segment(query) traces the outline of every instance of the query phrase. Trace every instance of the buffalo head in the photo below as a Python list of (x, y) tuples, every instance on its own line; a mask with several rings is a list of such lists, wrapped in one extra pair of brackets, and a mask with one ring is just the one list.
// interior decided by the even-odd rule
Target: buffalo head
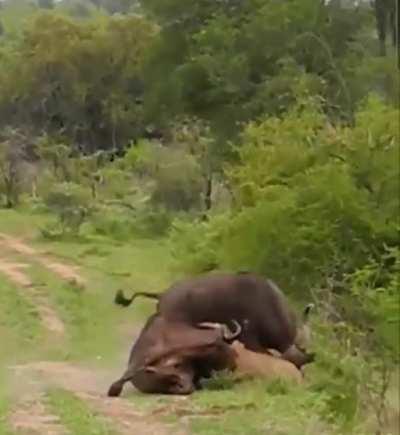
[[(152, 325), (142, 332), (148, 335), (152, 335), (152, 347), (141, 349), (140, 358), (131, 357), (131, 362), (123, 376), (110, 387), (108, 396), (119, 396), (125, 383), (130, 381), (139, 391), (147, 393), (174, 394), (190, 394), (197, 388), (199, 380), (204, 377), (209, 377), (214, 370), (220, 370), (234, 367), (234, 353), (229, 345), (241, 334), (241, 326), (235, 321), (236, 330), (232, 332), (226, 326), (213, 323), (201, 323), (195, 326), (184, 323), (167, 322), (158, 315), (152, 331)], [(157, 329), (162, 325), (162, 331)]]

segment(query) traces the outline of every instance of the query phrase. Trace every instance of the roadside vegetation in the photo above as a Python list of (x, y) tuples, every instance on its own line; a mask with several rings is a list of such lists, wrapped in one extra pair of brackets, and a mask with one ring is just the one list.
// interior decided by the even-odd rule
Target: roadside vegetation
[[(399, 74), (396, 50), (389, 37), (384, 45), (377, 37), (383, 25), (391, 36), (390, 21), (382, 22), (382, 14), (393, 14), (395, 2), (379, 2), (378, 14), (367, 2), (300, 0), (279, 2), (266, 0), (237, 1), (129, 0), (3, 0), (0, 5), (0, 435), (15, 435), (27, 432), (85, 434), (166, 433), (220, 434), (395, 435), (399, 430), (400, 255), (399, 248), (399, 131)], [(116, 371), (125, 365), (129, 347), (145, 318), (154, 309), (154, 301), (138, 300), (133, 307), (122, 311), (112, 303), (116, 291), (161, 291), (178, 278), (217, 270), (250, 270), (275, 280), (297, 308), (311, 301), (317, 306), (312, 322), (316, 362), (306, 368), (307, 384), (303, 387), (257, 381), (238, 382), (226, 374), (211, 381), (206, 389), (184, 399), (145, 396), (131, 391), (112, 407), (103, 396)]]

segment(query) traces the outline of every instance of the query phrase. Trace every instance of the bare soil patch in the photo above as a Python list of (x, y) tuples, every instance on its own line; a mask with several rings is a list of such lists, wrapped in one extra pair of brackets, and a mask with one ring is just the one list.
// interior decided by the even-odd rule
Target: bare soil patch
[(23, 398), (12, 411), (9, 418), (9, 421), (11, 428), (19, 433), (25, 433), (41, 435), (67, 435), (65, 428), (61, 425), (58, 417), (51, 414), (46, 408), (40, 395), (36, 396), (29, 396), (29, 398)]
[(43, 266), (57, 275), (62, 279), (80, 286), (84, 287), (87, 281), (80, 275), (78, 267), (55, 261), (51, 259), (49, 255), (41, 253), (24, 242), (16, 238), (0, 233), (0, 242), (8, 249), (33, 259), (38, 262)]
[(78, 271), (78, 267), (69, 265), (62, 263), (55, 262), (45, 257), (40, 257), (39, 260), (42, 265), (56, 274), (62, 279), (79, 286), (84, 286), (86, 282), (81, 276)]
[(20, 270), (29, 267), (29, 264), (13, 263), (9, 262), (0, 258), (0, 273), (4, 274), (8, 279), (19, 286), (24, 287), (31, 287), (32, 283), (29, 277), (24, 273)]
[(110, 421), (117, 431), (123, 435), (131, 435), (135, 433), (142, 435), (167, 435), (171, 434), (178, 435), (184, 435), (185, 431), (181, 428), (178, 430), (156, 420), (153, 414), (148, 414), (136, 408), (133, 402), (123, 398), (107, 398), (106, 392), (109, 385), (118, 375), (111, 370), (95, 370), (63, 362), (43, 361), (12, 367), (20, 380), (25, 377), (34, 378), (41, 383), (43, 390), (48, 386), (55, 386), (68, 390), (87, 403), (89, 407)]

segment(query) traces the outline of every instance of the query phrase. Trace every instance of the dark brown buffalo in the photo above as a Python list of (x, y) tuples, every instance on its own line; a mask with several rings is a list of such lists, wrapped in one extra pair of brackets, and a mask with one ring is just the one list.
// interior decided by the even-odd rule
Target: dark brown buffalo
[[(299, 325), (294, 312), (290, 308), (287, 300), (283, 293), (271, 280), (267, 280), (252, 273), (213, 273), (181, 281), (173, 285), (160, 295), (152, 293), (142, 292), (135, 293), (130, 299), (126, 299), (121, 291), (117, 294), (115, 302), (126, 307), (138, 296), (150, 297), (158, 300), (157, 312), (169, 321), (180, 322), (193, 325), (203, 322), (215, 322), (228, 325), (231, 319), (236, 319), (242, 327), (242, 332), (238, 339), (244, 344), (247, 349), (257, 352), (265, 352), (268, 348), (275, 349), (281, 353), (283, 357), (300, 368), (314, 359), (314, 355), (304, 352), (304, 333), (306, 329)], [(306, 321), (310, 306), (303, 313)]]
[(132, 348), (128, 363), (128, 367), (122, 377), (111, 385), (108, 392), (108, 396), (119, 396), (125, 383), (130, 381), (138, 390), (148, 393), (181, 394), (190, 394), (196, 389), (201, 378), (211, 377), (212, 370), (234, 369), (234, 352), (229, 345), (241, 332), (240, 326), (236, 322), (236, 332), (231, 332), (227, 328), (219, 327), (213, 324), (205, 323), (194, 326), (178, 321), (167, 320), (160, 315), (156, 314), (149, 318)]

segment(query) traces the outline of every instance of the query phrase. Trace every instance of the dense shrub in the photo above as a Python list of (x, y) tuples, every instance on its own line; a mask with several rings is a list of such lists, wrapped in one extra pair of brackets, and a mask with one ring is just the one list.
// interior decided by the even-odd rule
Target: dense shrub
[(160, 208), (155, 208), (146, 203), (138, 204), (134, 207), (129, 206), (123, 202), (115, 202), (114, 204), (102, 205), (97, 207), (90, 219), (90, 225), (91, 231), (97, 234), (121, 241), (128, 240), (137, 237), (151, 237), (156, 238), (165, 235), (170, 228), (171, 220), (171, 215), (167, 210)]
[(45, 236), (57, 235), (57, 231), (63, 235), (68, 234), (77, 235), (82, 225), (87, 218), (91, 210), (90, 196), (90, 192), (79, 185), (72, 183), (61, 183), (53, 186), (53, 188), (47, 195), (45, 199), (45, 203), (49, 210), (57, 216), (58, 224), (57, 228), (46, 228), (42, 231)]
[(394, 245), (397, 240), (397, 220), (399, 183), (398, 174), (398, 111), (371, 97), (357, 114), (354, 127), (333, 127), (322, 113), (317, 102), (306, 101), (295, 108), (284, 118), (269, 118), (259, 124), (250, 124), (244, 134), (239, 152), (240, 162), (228, 169), (236, 205), (232, 213), (212, 219), (210, 223), (191, 227), (185, 232), (178, 226), (180, 240), (175, 255), (194, 270), (211, 260), (218, 265), (235, 269), (247, 268), (269, 276), (301, 297), (311, 285), (320, 282), (330, 269), (340, 276), (363, 266), (371, 255), (379, 256), (385, 244)]
[(143, 180), (151, 180), (151, 201), (156, 207), (160, 206), (169, 210), (182, 211), (188, 211), (199, 206), (201, 197), (202, 187), (202, 176), (199, 164), (193, 156), (175, 144), (174, 143), (169, 146), (164, 146), (159, 143), (153, 143), (146, 141), (142, 141), (136, 146), (129, 149), (123, 160), (123, 167), (130, 169), (136, 173)]
[(388, 399), (399, 356), (399, 329), (400, 323), (398, 225), (399, 199), (399, 112), (373, 96), (356, 113), (354, 125), (332, 126), (315, 102), (308, 102), (295, 108), (284, 118), (269, 118), (260, 123), (250, 124), (244, 133), (239, 151), (239, 161), (227, 170), (235, 202), (233, 209), (213, 217), (207, 222), (178, 221), (173, 224), (170, 239), (178, 267), (188, 273), (197, 273), (213, 268), (255, 271), (272, 278), (288, 292), (294, 302), (312, 298), (317, 304), (319, 313), (315, 321), (314, 348), (319, 358), (310, 369), (311, 389), (325, 397), (325, 417), (340, 425), (340, 433), (388, 433), (395, 418)]
[(5, 207), (11, 208), (18, 205), (23, 188), (24, 181), (26, 178), (27, 170), (26, 154), (27, 156), (26, 137), (21, 131), (7, 128), (0, 133), (0, 203), (4, 202)]

